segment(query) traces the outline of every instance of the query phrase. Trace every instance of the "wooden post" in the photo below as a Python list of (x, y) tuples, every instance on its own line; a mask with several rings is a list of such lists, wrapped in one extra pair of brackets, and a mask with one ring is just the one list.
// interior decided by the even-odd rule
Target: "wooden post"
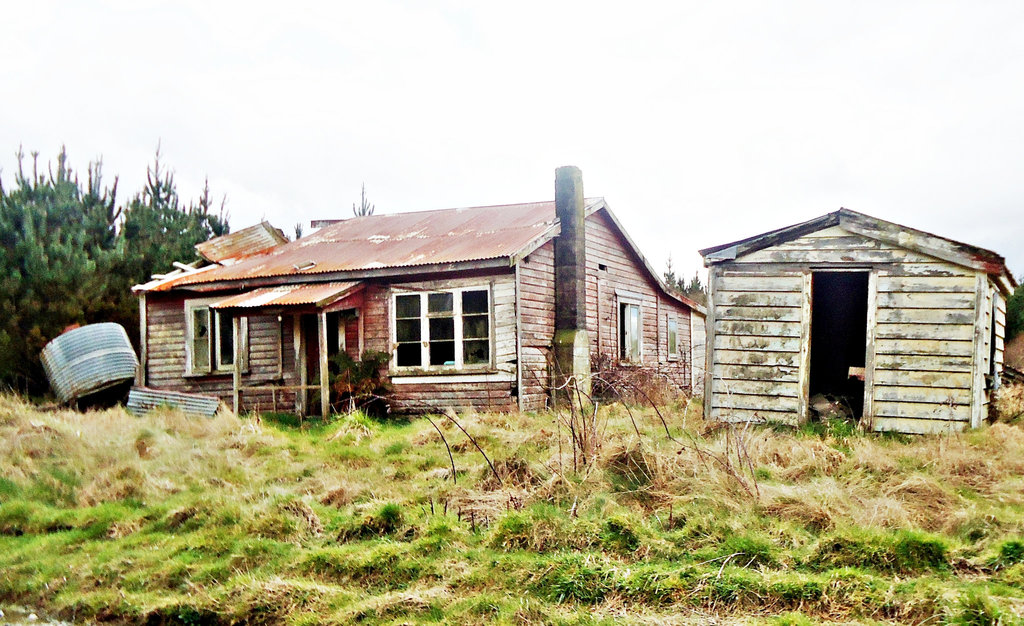
[(876, 269), (869, 274), (868, 291), (865, 367), (864, 384), (864, 400), (861, 423), (867, 431), (874, 431), (874, 392), (875, 346), (877, 331), (878, 270)]
[(356, 360), (361, 360), (364, 349), (364, 317), (363, 312), (365, 308), (365, 299), (363, 308), (357, 309), (356, 314), (357, 314), (358, 332), (358, 353), (356, 356)]
[(242, 355), (242, 345), (241, 318), (238, 316), (232, 316), (233, 348), (234, 353), (233, 358), (233, 407), (235, 415), (239, 415), (240, 408)]
[(321, 402), (321, 414), (325, 419), (329, 414), (330, 406), (329, 387), (328, 354), (327, 325), (327, 314), (322, 311), (318, 315), (319, 371)]
[(801, 329), (800, 362), (798, 373), (799, 385), (799, 396), (797, 422), (806, 423), (810, 418), (810, 408), (809, 399), (810, 391), (812, 324), (813, 280), (813, 273), (810, 269), (803, 273), (801, 304)]
[(705, 324), (705, 351), (704, 394), (704, 414), (706, 420), (717, 420), (717, 415), (713, 414), (713, 400), (714, 392), (713, 379), (716, 374), (714, 366), (715, 320), (716, 315), (715, 308), (715, 288), (716, 266), (711, 264), (708, 268), (708, 280), (707, 285), (708, 291)]
[(299, 416), (303, 416), (306, 411), (306, 399), (307, 371), (302, 326), (300, 313), (293, 315), (293, 334), (294, 362), (298, 377), (298, 382), (300, 389), (296, 391), (295, 399), (296, 411)]
[(517, 399), (517, 407), (519, 411), (524, 411), (523, 369), (522, 322), (521, 297), (522, 299), (521, 272), (520, 264), (524, 261), (520, 258), (515, 265), (515, 298), (514, 302), (515, 310), (516, 340), (516, 377)]
[(140, 334), (140, 343), (139, 347), (140, 351), (140, 362), (136, 374), (136, 386), (145, 386), (146, 382), (146, 374), (148, 353), (147, 348), (148, 339), (146, 294), (143, 292), (139, 294)]

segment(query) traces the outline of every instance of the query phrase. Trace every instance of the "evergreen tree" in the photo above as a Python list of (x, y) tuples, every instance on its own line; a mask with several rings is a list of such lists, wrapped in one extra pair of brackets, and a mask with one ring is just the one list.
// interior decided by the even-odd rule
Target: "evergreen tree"
[(38, 172), (38, 154), (33, 152), (31, 176), (24, 172), (24, 154), (19, 150), (14, 190), (9, 193), (0, 186), (0, 355), (0, 384), (35, 393), (44, 388), (39, 353), (45, 344), (69, 326), (102, 321), (114, 260), (113, 245), (119, 212), (115, 207), (116, 185), (108, 189), (102, 186), (101, 164), (89, 165), (87, 186), (84, 191), (68, 164), (66, 150), (61, 148), (55, 170), (49, 167), (46, 176)]
[(356, 217), (373, 215), (375, 209), (374, 205), (369, 203), (366, 197), (365, 190), (365, 181), (362, 185), (361, 196), (361, 201), (359, 207), (353, 202), (353, 213)]
[(1018, 286), (1014, 292), (1007, 300), (1006, 325), (1006, 340), (1008, 341), (1024, 331), (1024, 286)]

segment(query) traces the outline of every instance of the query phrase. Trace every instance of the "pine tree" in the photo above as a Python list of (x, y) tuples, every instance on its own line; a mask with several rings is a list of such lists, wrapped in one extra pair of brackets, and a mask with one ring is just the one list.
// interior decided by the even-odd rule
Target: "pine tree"
[(369, 203), (366, 197), (365, 190), (365, 181), (362, 185), (361, 196), (361, 201), (358, 207), (353, 202), (353, 214), (357, 217), (373, 215), (375, 209), (374, 205)]

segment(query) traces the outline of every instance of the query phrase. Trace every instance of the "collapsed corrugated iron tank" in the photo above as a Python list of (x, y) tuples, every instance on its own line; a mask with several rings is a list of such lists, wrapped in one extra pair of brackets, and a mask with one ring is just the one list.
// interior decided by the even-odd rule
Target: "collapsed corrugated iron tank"
[(81, 327), (65, 332), (48, 343), (41, 353), (42, 364), (55, 395), (61, 403), (105, 404), (120, 401), (134, 380), (139, 362), (126, 332), (121, 325), (114, 323), (99, 323)]

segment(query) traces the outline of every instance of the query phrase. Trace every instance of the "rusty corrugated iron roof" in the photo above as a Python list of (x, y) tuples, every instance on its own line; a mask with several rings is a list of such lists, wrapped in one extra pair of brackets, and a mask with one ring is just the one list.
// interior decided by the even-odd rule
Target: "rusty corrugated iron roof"
[(200, 255), (211, 262), (218, 263), (231, 259), (247, 256), (261, 252), (289, 241), (282, 231), (264, 221), (259, 224), (245, 228), (236, 232), (213, 238), (205, 242), (196, 244), (195, 248)]
[(312, 284), (289, 285), (267, 288), (261, 288), (224, 298), (209, 306), (215, 309), (240, 308), (253, 308), (277, 306), (312, 305), (321, 307), (331, 303), (343, 297), (360, 285), (358, 281), (348, 282), (316, 283)]
[[(180, 286), (232, 280), (406, 267), (495, 259), (512, 256), (549, 231), (555, 221), (555, 203), (543, 202), (366, 216), (346, 219), (305, 237), (238, 260), (225, 266), (181, 276), (152, 287), (156, 292)], [(602, 199), (587, 199), (588, 206), (600, 203)]]

